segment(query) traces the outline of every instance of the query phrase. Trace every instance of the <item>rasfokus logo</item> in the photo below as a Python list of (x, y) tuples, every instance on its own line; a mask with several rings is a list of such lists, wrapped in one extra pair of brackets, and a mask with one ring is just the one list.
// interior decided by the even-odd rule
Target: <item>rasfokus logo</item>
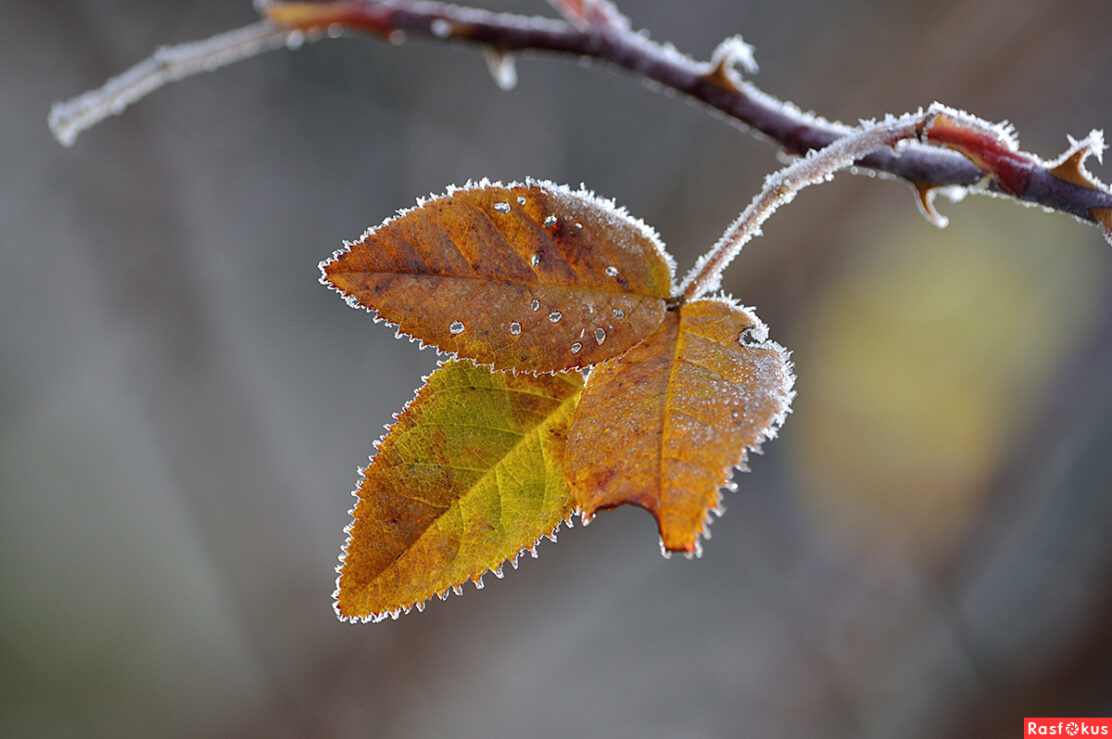
[(1024, 738), (1053, 736), (1058, 737), (1088, 737), (1099, 736), (1112, 737), (1112, 718), (1024, 718)]

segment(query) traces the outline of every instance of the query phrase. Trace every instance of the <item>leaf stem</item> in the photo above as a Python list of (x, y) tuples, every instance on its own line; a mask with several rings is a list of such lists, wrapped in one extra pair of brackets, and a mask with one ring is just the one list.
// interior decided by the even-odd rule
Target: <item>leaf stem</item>
[(781, 206), (791, 202), (799, 191), (810, 185), (830, 180), (836, 172), (879, 150), (894, 147), (897, 143), (919, 138), (939, 114), (933, 106), (928, 112), (919, 111), (875, 124), (865, 124), (822, 149), (811, 153), (790, 165), (767, 177), (761, 191), (729, 227), (707, 254), (700, 258), (679, 288), (683, 301), (697, 298), (718, 287), (722, 271), (738, 254), (746, 243), (759, 234), (761, 225)]

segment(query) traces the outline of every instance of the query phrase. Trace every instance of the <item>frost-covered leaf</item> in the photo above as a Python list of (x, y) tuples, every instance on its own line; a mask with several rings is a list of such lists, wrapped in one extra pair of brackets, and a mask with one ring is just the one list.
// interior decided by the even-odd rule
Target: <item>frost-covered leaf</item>
[(352, 302), (375, 312), (407, 334), (446, 352), (506, 370), (543, 372), (586, 367), (620, 354), (652, 332), (661, 322), (672, 283), (672, 266), (653, 230), (586, 191), (574, 192), (545, 181), (506, 185), (484, 183), (453, 190), (392, 218), (322, 264), (323, 279)]
[(658, 331), (627, 353), (593, 368), (574, 415), (567, 445), (566, 476), (585, 521), (600, 509), (631, 503), (648, 509), (657, 519), (663, 547), (669, 551), (696, 552), (711, 510), (718, 509), (720, 488), (728, 483), (733, 467), (743, 463), (746, 452), (773, 435), (789, 409), (793, 376), (785, 349), (767, 339), (767, 329), (754, 315), (723, 300), (699, 300), (668, 313)]
[(358, 500), (342, 558), (336, 596), (336, 612), (346, 620), (374, 620), (422, 605), (433, 594), (444, 596), (470, 579), (478, 585), (488, 569), (500, 573), (502, 564), (534, 545), (572, 514), (573, 504), (562, 475), (565, 439), (573, 408), (583, 384), (579, 373), (535, 376), (493, 372), (468, 362), (452, 362), (434, 372), (382, 441), (356, 492)]

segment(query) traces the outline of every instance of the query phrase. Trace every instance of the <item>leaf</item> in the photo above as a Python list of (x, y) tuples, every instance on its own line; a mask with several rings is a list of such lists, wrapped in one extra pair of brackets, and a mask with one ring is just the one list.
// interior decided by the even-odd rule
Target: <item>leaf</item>
[(631, 503), (649, 510), (657, 519), (664, 550), (696, 552), (711, 510), (717, 510), (720, 501), (719, 488), (728, 483), (733, 466), (742, 466), (748, 449), (757, 450), (764, 439), (771, 438), (787, 413), (792, 397), (793, 376), (785, 349), (767, 339), (767, 328), (751, 313), (722, 300), (698, 300), (668, 313), (658, 331), (624, 355), (594, 367), (575, 412), (567, 444), (566, 478), (586, 522), (597, 510)]
[(333, 286), (351, 302), (377, 312), (378, 317), (398, 325), (400, 331), (438, 349), (503, 370), (543, 372), (585, 367), (618, 355), (652, 332), (662, 320), (672, 281), (672, 265), (653, 231), (601, 199), (549, 183), (531, 181), (507, 186), (486, 183), (453, 190), (388, 220), (322, 264), (322, 281)]
[(481, 575), (492, 569), (500, 576), (502, 563), (509, 559), (516, 566), (517, 555), (554, 531), (573, 512), (573, 501), (563, 479), (564, 444), (571, 413), (583, 383), (578, 373), (535, 376), (496, 373), (468, 362), (449, 361), (432, 374), (383, 439), (355, 494), (358, 499), (339, 571), (335, 610), (343, 620), (377, 620), (423, 604), (433, 593), (443, 597), (469, 579), (481, 587)]

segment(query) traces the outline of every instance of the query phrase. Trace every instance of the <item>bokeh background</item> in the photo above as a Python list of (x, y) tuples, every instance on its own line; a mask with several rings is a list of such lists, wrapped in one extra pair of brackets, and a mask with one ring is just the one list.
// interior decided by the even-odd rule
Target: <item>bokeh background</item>
[[(682, 100), (654, 92), (627, 75), (536, 56), (519, 59), (517, 90), (497, 90), (478, 51), (413, 39), (399, 46), (347, 38), (262, 56), (164, 90), (62, 149), (45, 127), (49, 104), (97, 85), (161, 46), (253, 22), (251, 2), (4, 2), (0, 56), (0, 735), (499, 737), (1019, 736), (1022, 716), (1110, 715), (1112, 688), (1112, 250), (1092, 227), (982, 196), (940, 205), (953, 224), (940, 232), (920, 218), (906, 184), (849, 176), (802, 194), (727, 271), (724, 287), (760, 314), (797, 361), (799, 399), (780, 437), (753, 461), (699, 561), (660, 558), (653, 521), (639, 509), (616, 510), (561, 534), (503, 580), (392, 622), (354, 627), (335, 620), (330, 598), (353, 485), (374, 441), (436, 361), (317, 285), (317, 261), (417, 197), (479, 176), (583, 182), (655, 225), (686, 270), (779, 165), (775, 149)], [(1017, 125), (1024, 148), (1050, 158), (1091, 128), (1112, 125), (1112, 5), (1105, 1), (704, 0), (695, 4), (649, 0), (626, 5), (636, 25), (702, 59), (730, 32), (755, 44), (764, 89), (846, 122), (941, 101)], [(501, 0), (484, 6), (551, 14), (540, 0)]]

